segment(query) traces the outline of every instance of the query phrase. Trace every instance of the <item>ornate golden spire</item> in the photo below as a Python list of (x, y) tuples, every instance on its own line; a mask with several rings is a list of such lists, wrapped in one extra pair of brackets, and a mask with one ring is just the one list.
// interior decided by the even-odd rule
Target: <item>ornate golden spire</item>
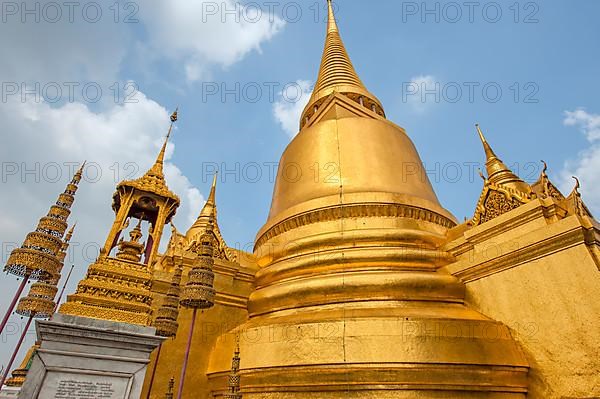
[(559, 189), (551, 182), (549, 177), (547, 173), (548, 169), (548, 166), (546, 162), (542, 160), (543, 168), (538, 181), (531, 186), (533, 191), (538, 197), (545, 198), (551, 198), (558, 201), (563, 201), (565, 198)]
[(164, 178), (164, 173), (163, 169), (166, 150), (172, 131), (174, 123), (177, 121), (178, 115), (178, 108), (170, 117), (171, 122), (168, 133), (166, 137), (162, 147), (157, 158), (157, 159), (152, 167), (146, 174), (152, 176), (159, 178)]
[(176, 110), (170, 117), (171, 122), (168, 133), (155, 162), (151, 168), (141, 177), (132, 181), (124, 181), (118, 184), (117, 189), (127, 186), (156, 194), (161, 196), (170, 198), (174, 200), (179, 204), (179, 197), (169, 189), (165, 181), (164, 174), (164, 161), (167, 147), (172, 131), (174, 124), (178, 118), (178, 111)]
[(374, 95), (369, 92), (362, 82), (355, 70), (341, 38), (335, 17), (332, 2), (328, 0), (328, 19), (326, 40), (319, 73), (311, 98), (303, 113), (301, 123), (302, 128), (308, 119), (315, 113), (321, 103), (329, 96), (335, 92), (343, 94), (371, 110), (383, 116), (384, 112), (380, 102)]
[(236, 259), (235, 255), (227, 246), (220, 231), (217, 221), (216, 191), (218, 172), (215, 172), (210, 192), (207, 200), (195, 222), (186, 233), (184, 245), (187, 247), (198, 248), (197, 244), (201, 241), (201, 237), (209, 228), (209, 224), (211, 224), (210, 229), (216, 240), (214, 243), (215, 257), (234, 261)]
[(486, 156), (486, 167), (489, 182), (496, 185), (500, 185), (528, 195), (532, 192), (531, 187), (512, 172), (496, 155), (487, 141), (478, 123), (476, 127), (483, 145)]
[(207, 200), (200, 214), (200, 217), (205, 217), (210, 216), (216, 219), (216, 211), (217, 213), (216, 204), (216, 188), (217, 182), (218, 172), (215, 172), (210, 192)]

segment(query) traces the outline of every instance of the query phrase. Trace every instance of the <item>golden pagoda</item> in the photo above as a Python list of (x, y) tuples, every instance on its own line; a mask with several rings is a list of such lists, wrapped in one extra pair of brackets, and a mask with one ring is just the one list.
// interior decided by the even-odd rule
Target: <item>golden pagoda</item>
[[(344, 46), (330, 0), (323, 57), (314, 92), (299, 121), (300, 131), (282, 154), (268, 219), (256, 235), (253, 254), (228, 247), (217, 223), (216, 175), (207, 201), (196, 222), (183, 234), (173, 227), (165, 254), (157, 253), (162, 227), (171, 220), (180, 200), (168, 189), (162, 173), (165, 145), (152, 169), (138, 180), (119, 184), (113, 206), (117, 215), (101, 255), (60, 312), (68, 314), (147, 325), (155, 315), (158, 334), (176, 336), (164, 342), (149, 366), (142, 398), (182, 397), (188, 399), (243, 397), (247, 399), (555, 399), (600, 397), (597, 333), (600, 329), (600, 227), (581, 197), (579, 181), (567, 197), (549, 179), (547, 165), (534, 185), (526, 183), (500, 159), (478, 125), (476, 132), (482, 144), (485, 172), (481, 196), (473, 201), (474, 217), (461, 224), (439, 202), (416, 148), (405, 130), (387, 119), (382, 103), (369, 91), (359, 77)], [(285, 175), (289, 165), (316, 173), (304, 173), (292, 181)], [(128, 241), (118, 240), (128, 227), (129, 219), (139, 220)], [(201, 314), (177, 304), (180, 287), (182, 304), (207, 307)], [(152, 225), (142, 244), (142, 221)], [(173, 375), (185, 375), (175, 390)]]
[[(86, 278), (79, 283), (76, 293), (68, 296), (67, 302), (60, 307), (60, 313), (147, 326), (152, 323), (152, 274), (149, 266), (156, 255), (164, 226), (171, 221), (180, 203), (179, 199), (166, 185), (163, 168), (166, 149), (177, 115), (176, 111), (171, 118), (171, 125), (165, 141), (153, 166), (139, 179), (120, 182), (113, 197), (113, 206), (116, 216), (104, 246), (96, 262), (89, 267)], [(137, 226), (130, 231), (130, 240), (126, 241), (121, 237), (130, 224), (131, 219), (137, 220)], [(143, 237), (142, 226), (143, 221), (148, 222), (147, 239), (145, 243), (139, 241)]]

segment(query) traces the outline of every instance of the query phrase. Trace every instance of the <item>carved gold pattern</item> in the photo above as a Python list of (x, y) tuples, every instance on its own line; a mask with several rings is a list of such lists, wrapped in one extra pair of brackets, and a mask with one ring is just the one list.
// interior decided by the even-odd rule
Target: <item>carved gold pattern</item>
[(436, 224), (448, 228), (456, 226), (454, 221), (446, 217), (426, 209), (403, 204), (388, 204), (367, 203), (363, 204), (356, 204), (333, 207), (322, 209), (318, 209), (286, 219), (274, 226), (257, 239), (255, 248), (259, 247), (271, 239), (296, 228), (322, 222), (338, 220), (343, 217), (349, 218), (382, 217), (415, 219)]
[(188, 275), (188, 281), (182, 291), (181, 294), (180, 304), (185, 307), (200, 309), (207, 309), (213, 307), (215, 302), (214, 275), (213, 268), (214, 264), (214, 260), (213, 256), (214, 252), (213, 233), (213, 220), (211, 216), (206, 233), (201, 237), (196, 250), (197, 258), (193, 268)]

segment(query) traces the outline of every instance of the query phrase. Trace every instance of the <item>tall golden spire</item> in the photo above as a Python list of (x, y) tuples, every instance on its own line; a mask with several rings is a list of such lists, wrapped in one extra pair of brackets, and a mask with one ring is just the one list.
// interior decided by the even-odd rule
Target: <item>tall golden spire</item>
[(174, 124), (178, 119), (178, 111), (176, 110), (170, 117), (171, 122), (168, 133), (155, 162), (151, 168), (141, 177), (135, 180), (121, 182), (117, 187), (117, 191), (122, 187), (132, 187), (136, 189), (154, 193), (158, 195), (172, 199), (179, 205), (179, 199), (176, 194), (170, 191), (166, 183), (164, 175), (164, 161), (167, 147), (173, 128)]
[(201, 212), (199, 216), (211, 216), (216, 219), (216, 188), (217, 182), (218, 172), (215, 172), (211, 188), (208, 199)]
[(326, 39), (319, 74), (311, 98), (302, 115), (301, 126), (305, 124), (306, 119), (311, 117), (315, 112), (319, 105), (330, 95), (335, 92), (343, 94), (371, 110), (381, 115), (385, 114), (379, 100), (367, 90), (355, 70), (341, 38), (335, 16), (332, 1), (328, 0), (328, 19)]
[(494, 184), (499, 185), (527, 194), (531, 193), (531, 187), (516, 175), (498, 158), (485, 137), (481, 129), (479, 124), (476, 124), (477, 131), (482, 142), (486, 156), (486, 168), (489, 181)]
[(146, 174), (152, 176), (164, 179), (164, 173), (163, 169), (166, 150), (172, 131), (174, 123), (178, 120), (178, 108), (170, 117), (171, 121), (168, 133), (166, 137), (162, 147), (156, 160), (154, 164), (151, 168)]

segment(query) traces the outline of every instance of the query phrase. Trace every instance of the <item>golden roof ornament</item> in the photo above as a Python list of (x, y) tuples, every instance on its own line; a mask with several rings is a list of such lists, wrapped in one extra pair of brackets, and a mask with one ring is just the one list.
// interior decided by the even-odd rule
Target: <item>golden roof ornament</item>
[(476, 208), (473, 218), (470, 223), (472, 225), (479, 225), (496, 218), (512, 210), (517, 208), (533, 199), (535, 195), (531, 187), (511, 171), (497, 156), (485, 137), (478, 123), (476, 127), (478, 134), (483, 146), (486, 157), (486, 163), (487, 179), (480, 170), (480, 176), (484, 179), (484, 187)]
[(385, 117), (385, 113), (380, 101), (371, 93), (367, 90), (355, 70), (341, 38), (334, 13), (332, 1), (328, 0), (328, 18), (326, 39), (318, 78), (311, 97), (303, 112), (300, 125), (302, 129), (306, 123), (316, 112), (321, 104), (333, 93), (340, 93), (376, 113)]
[(218, 172), (214, 173), (211, 189), (208, 198), (197, 219), (187, 232), (185, 237), (186, 241), (186, 246), (193, 251), (198, 248), (197, 244), (201, 236), (205, 233), (208, 228), (209, 223), (212, 219), (212, 232), (215, 238), (213, 242), (215, 252), (213, 257), (231, 261), (237, 261), (237, 257), (226, 244), (218, 225), (217, 216), (216, 192), (218, 176)]
[(539, 178), (537, 182), (532, 185), (532, 189), (537, 196), (543, 198), (551, 198), (558, 201), (563, 201), (565, 198), (561, 192), (550, 180), (547, 174), (548, 166), (546, 162), (542, 160), (543, 168)]
[(172, 338), (177, 336), (179, 311), (179, 304), (181, 289), (181, 284), (183, 264), (183, 256), (181, 262), (176, 268), (171, 281), (171, 285), (162, 305), (158, 310), (154, 325), (156, 329), (156, 335), (168, 338)]
[(505, 187), (521, 193), (525, 196), (529, 196), (531, 193), (531, 187), (512, 172), (496, 155), (484, 135), (479, 124), (476, 125), (478, 133), (483, 145), (486, 156), (486, 168), (488, 176), (488, 180), (495, 185), (502, 185)]
[(590, 210), (585, 204), (583, 200), (580, 192), (581, 184), (579, 178), (572, 176), (576, 183), (574, 188), (570, 195), (565, 199), (566, 207), (569, 213), (582, 217), (587, 217), (594, 218)]

